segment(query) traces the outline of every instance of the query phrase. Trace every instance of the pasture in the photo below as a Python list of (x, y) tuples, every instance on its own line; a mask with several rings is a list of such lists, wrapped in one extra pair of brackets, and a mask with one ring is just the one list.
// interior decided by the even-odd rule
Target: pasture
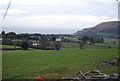
[[(15, 48), (15, 46), (11, 45), (0, 45), (0, 47), (5, 48)], [(18, 46), (16, 46), (16, 48), (21, 48)]]
[[(88, 49), (109, 49), (109, 46), (111, 46), (111, 48), (118, 48), (118, 47), (120, 44), (116, 43), (116, 44), (105, 42), (106, 43), (101, 43), (89, 44), (85, 45), (85, 48)], [(79, 43), (68, 43), (62, 42), (62, 48), (79, 48)]]
[(118, 67), (116, 66), (108, 67), (96, 66), (99, 65), (101, 61), (108, 60), (114, 60), (116, 55), (117, 57), (118, 55), (118, 50), (116, 49), (87, 49), (81, 50), (77, 48), (63, 48), (60, 50), (44, 50), (30, 49), (25, 51), (25, 50), (4, 51), (2, 51), (3, 57), (3, 79), (11, 79), (9, 78), (20, 79), (22, 78), (27, 79), (31, 79), (36, 78), (37, 75), (40, 75), (46, 78), (53, 79), (63, 77), (75, 77), (77, 73), (81, 70), (83, 73), (88, 71), (91, 70), (98, 70), (107, 74), (111, 74), (119, 72), (118, 71)]
[(98, 35), (105, 36), (111, 36), (113, 34), (109, 33), (97, 33)]

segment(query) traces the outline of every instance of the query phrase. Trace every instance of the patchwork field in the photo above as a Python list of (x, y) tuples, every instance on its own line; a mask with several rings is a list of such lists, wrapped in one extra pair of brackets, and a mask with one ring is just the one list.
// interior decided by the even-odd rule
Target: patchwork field
[(118, 55), (118, 50), (116, 49), (87, 49), (81, 50), (77, 48), (63, 48), (60, 50), (42, 50), (30, 49), (26, 51), (22, 50), (10, 51), (2, 51), (3, 55), (3, 79), (17, 78), (36, 78), (37, 75), (40, 75), (46, 78), (52, 78), (69, 77), (75, 77), (77, 73), (81, 70), (83, 73), (88, 71), (91, 70), (98, 70), (107, 74), (111, 74), (119, 72), (118, 71), (118, 67), (116, 66), (111, 66), (113, 67), (104, 66), (106, 67), (99, 66), (101, 61), (112, 60), (114, 60), (116, 55), (117, 57)]

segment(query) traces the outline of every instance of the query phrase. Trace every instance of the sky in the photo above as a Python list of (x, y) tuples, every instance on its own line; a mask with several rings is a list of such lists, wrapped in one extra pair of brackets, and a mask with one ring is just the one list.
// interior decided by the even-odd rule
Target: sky
[(0, 3), (0, 10), (1, 26), (2, 30), (8, 32), (25, 33), (40, 33), (51, 34), (49, 33), (57, 34), (55, 33), (62, 34), (72, 34), (85, 28), (93, 27), (98, 24), (102, 22), (111, 21), (116, 21), (118, 18), (118, 2), (117, 4), (116, 0), (11, 0), (11, 4), (9, 8), (8, 12), (5, 18), (6, 19), (2, 19), (8, 4), (10, 0), (1, 0)]

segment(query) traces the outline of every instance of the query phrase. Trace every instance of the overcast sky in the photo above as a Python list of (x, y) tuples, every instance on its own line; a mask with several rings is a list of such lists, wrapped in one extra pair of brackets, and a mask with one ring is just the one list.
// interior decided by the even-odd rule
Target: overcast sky
[[(109, 21), (113, 21), (117, 20), (118, 15), (117, 10), (118, 12), (118, 6), (116, 0), (11, 0), (11, 4), (9, 10), (5, 19), (0, 21), (4, 23), (2, 23), (2, 30), (6, 31), (7, 32), (13, 31), (19, 33), (24, 33), (22, 32), (31, 33), (66, 33), (71, 34), (76, 32), (84, 28), (92, 27), (99, 23)], [(1, 0), (0, 3), (0, 18), (2, 18), (5, 11), (10, 0)]]

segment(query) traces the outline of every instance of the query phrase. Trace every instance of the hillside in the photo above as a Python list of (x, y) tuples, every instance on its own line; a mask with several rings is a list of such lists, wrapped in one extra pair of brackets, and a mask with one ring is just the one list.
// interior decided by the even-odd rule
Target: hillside
[(113, 38), (118, 38), (120, 35), (120, 33), (118, 32), (120, 29), (119, 30), (120, 25), (120, 21), (112, 21), (108, 22), (103, 22), (93, 27), (83, 29), (83, 30), (77, 32), (76, 34), (78, 37), (87, 36), (93, 36), (91, 37), (95, 36), (99, 36)]

